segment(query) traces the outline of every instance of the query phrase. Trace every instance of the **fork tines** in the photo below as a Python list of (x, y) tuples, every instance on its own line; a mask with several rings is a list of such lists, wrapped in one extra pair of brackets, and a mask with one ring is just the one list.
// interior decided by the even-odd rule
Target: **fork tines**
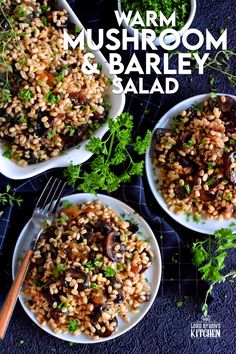
[(60, 202), (61, 197), (66, 184), (67, 183), (57, 178), (55, 179), (52, 177), (50, 177), (41, 195), (40, 196), (38, 201), (35, 207), (36, 210), (36, 208), (41, 210), (44, 209), (44, 212), (52, 213), (56, 213), (55, 212)]

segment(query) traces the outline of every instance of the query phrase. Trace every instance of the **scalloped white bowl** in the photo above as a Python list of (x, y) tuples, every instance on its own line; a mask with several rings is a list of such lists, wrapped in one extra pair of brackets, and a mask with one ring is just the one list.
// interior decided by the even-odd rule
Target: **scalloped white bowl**
[[(29, 178), (41, 173), (50, 169), (67, 166), (72, 162), (76, 165), (80, 164), (88, 160), (93, 154), (85, 149), (88, 140), (84, 140), (79, 144), (80, 148), (73, 147), (66, 150), (64, 155), (52, 158), (47, 161), (41, 162), (37, 164), (33, 164), (26, 167), (21, 167), (14, 162), (2, 156), (4, 149), (0, 144), (0, 173), (9, 178), (17, 180)], [(110, 97), (108, 102), (111, 104), (111, 108), (109, 112), (109, 117), (115, 118), (117, 116), (122, 113), (125, 103), (125, 96), (123, 93), (119, 95), (112, 93), (113, 86), (110, 86), (107, 92)], [(93, 51), (97, 62), (102, 64), (102, 71), (113, 80), (117, 76), (109, 74), (109, 65), (107, 61), (100, 51)], [(64, 8), (68, 11), (71, 22), (82, 28), (83, 26), (71, 8), (65, 0), (58, 0), (57, 2), (60, 7)], [(106, 122), (93, 134), (101, 139), (108, 129), (107, 123)]]
[[(148, 182), (152, 192), (155, 198), (158, 203), (164, 210), (168, 215), (180, 224), (188, 228), (200, 233), (209, 234), (213, 234), (217, 230), (221, 228), (228, 228), (234, 219), (220, 221), (214, 220), (206, 220), (202, 217), (198, 223), (191, 220), (187, 221), (185, 213), (179, 215), (169, 210), (169, 209), (161, 193), (159, 192), (160, 184), (157, 180), (157, 178), (154, 173), (152, 161), (151, 151), (150, 146), (146, 152), (145, 161), (145, 165)], [(154, 128), (152, 134), (153, 136), (157, 128), (169, 128), (171, 124), (172, 119), (176, 116), (182, 111), (190, 107), (194, 104), (198, 104), (203, 102), (211, 96), (208, 94), (204, 94), (189, 98), (179, 103), (169, 110), (158, 122)], [(221, 96), (223, 95), (232, 97), (236, 102), (236, 96), (231, 95), (222, 93), (219, 93), (216, 95)], [(236, 227), (230, 227), (236, 231)], [(158, 174), (158, 169), (156, 169), (156, 170)]]

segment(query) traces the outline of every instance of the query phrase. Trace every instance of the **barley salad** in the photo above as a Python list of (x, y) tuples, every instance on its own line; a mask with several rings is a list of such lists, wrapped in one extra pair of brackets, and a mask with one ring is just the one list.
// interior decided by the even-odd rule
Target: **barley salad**
[(25, 166), (50, 159), (52, 157), (59, 156), (66, 148), (78, 145), (80, 141), (84, 139), (105, 120), (110, 107), (106, 95), (106, 90), (111, 82), (104, 74), (85, 75), (81, 70), (84, 52), (79, 49), (65, 51), (63, 47), (63, 30), (66, 29), (73, 38), (81, 29), (69, 22), (67, 11), (58, 9), (55, 1), (51, 0), (34, 1), (36, 0), (25, 1), (21, 0), (13, 1), (6, 0), (0, 4), (0, 34), (1, 38), (0, 55), (0, 138), (5, 147), (4, 156), (13, 160), (21, 166)]
[[(139, 226), (108, 207), (100, 201), (95, 200), (86, 203), (78, 204), (70, 204), (64, 200), (64, 208), (60, 209), (54, 224), (48, 226), (38, 244), (25, 280), (24, 295), (28, 297), (27, 305), (34, 314), (41, 326), (49, 325), (52, 330), (58, 335), (69, 333), (77, 337), (82, 333), (93, 339), (106, 338), (118, 331), (118, 318), (122, 318), (125, 322), (129, 322), (129, 315), (137, 314), (141, 305), (149, 301), (151, 294), (150, 285), (145, 273), (153, 262), (153, 251), (149, 240), (144, 240), (139, 230)], [(161, 269), (156, 269), (155, 278), (159, 279)], [(103, 196), (104, 200), (113, 198)]]
[(154, 170), (154, 174), (160, 183), (160, 191), (170, 211), (179, 214), (186, 214), (187, 219), (193, 216), (193, 221), (198, 222), (204, 218), (208, 220), (228, 220), (236, 216), (236, 180), (235, 176), (236, 156), (236, 103), (232, 97), (222, 95), (206, 99), (201, 106), (194, 105), (183, 111), (173, 118), (171, 127), (167, 129), (157, 129), (154, 135), (154, 144), (152, 153)]

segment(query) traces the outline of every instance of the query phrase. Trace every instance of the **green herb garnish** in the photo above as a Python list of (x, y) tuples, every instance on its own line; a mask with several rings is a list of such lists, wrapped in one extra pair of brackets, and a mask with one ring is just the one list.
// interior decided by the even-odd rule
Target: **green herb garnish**
[(41, 5), (40, 10), (41, 8), (41, 14), (45, 14), (49, 9), (50, 8), (46, 5)]
[(116, 270), (111, 267), (108, 267), (104, 269), (104, 273), (105, 277), (110, 278), (114, 277), (116, 273)]
[(64, 208), (66, 208), (70, 206), (71, 205), (70, 201), (66, 200), (63, 200), (62, 204)]
[(208, 168), (208, 169), (212, 169), (214, 165), (214, 163), (212, 162), (206, 162), (206, 164)]
[(212, 177), (206, 182), (208, 186), (210, 186), (214, 185), (215, 181), (215, 179), (216, 178)]
[(60, 274), (62, 272), (65, 270), (65, 264), (59, 264), (55, 266), (52, 271), (54, 277), (57, 278)]
[(98, 289), (99, 288), (98, 284), (94, 283), (92, 283), (91, 286), (92, 289)]
[(91, 271), (94, 270), (94, 265), (92, 261), (90, 261), (86, 263), (85, 266), (87, 268)]
[(226, 280), (230, 277), (236, 277), (236, 271), (234, 270), (225, 275), (221, 274), (226, 265), (226, 259), (229, 253), (229, 251), (236, 248), (236, 236), (231, 229), (223, 228), (216, 231), (214, 235), (210, 235), (205, 239), (201, 241), (194, 243), (191, 250), (193, 257), (193, 264), (197, 266), (199, 271), (201, 274), (201, 278), (209, 282), (210, 286), (206, 294), (205, 300), (202, 309), (205, 316), (208, 311), (208, 307), (207, 303), (208, 297), (212, 291), (213, 287), (218, 283), (222, 282)]
[(32, 97), (31, 93), (29, 89), (25, 89), (27, 90), (24, 90), (19, 93), (19, 97), (24, 101), (30, 101), (31, 97)]
[(50, 23), (48, 19), (44, 16), (42, 17), (41, 18), (41, 22), (42, 22), (44, 26), (46, 26)]
[(229, 194), (223, 195), (223, 199), (229, 201), (230, 201), (234, 198), (233, 197), (232, 193), (227, 193)]
[(190, 191), (190, 185), (189, 184), (185, 184), (184, 187), (187, 193), (190, 194), (191, 189)]
[(79, 328), (78, 324), (80, 323), (75, 319), (71, 319), (68, 324), (67, 328), (69, 332), (74, 332), (78, 330)]
[[(132, 0), (134, 1), (126, 0), (121, 1), (122, 6), (122, 10), (126, 13), (131, 10), (134, 12), (138, 11), (143, 20), (144, 24), (146, 21), (146, 11), (151, 10), (159, 14), (161, 10), (164, 15), (168, 19), (174, 11), (176, 15), (176, 26), (173, 27), (174, 29), (179, 30), (184, 27), (185, 23), (186, 23), (189, 16), (190, 10), (190, 1), (182, 1), (180, 4), (171, 0), (160, 1), (140, 0)], [(165, 28), (172, 28), (172, 26), (166, 26), (160, 27), (151, 27), (155, 32), (158, 36)], [(141, 30), (144, 28), (140, 25), (136, 25), (133, 27), (139, 29), (137, 30)]]
[(99, 266), (103, 261), (103, 257), (98, 258), (94, 259), (93, 263), (95, 266)]
[(52, 104), (54, 104), (58, 103), (59, 100), (57, 96), (51, 91), (49, 92), (45, 95), (45, 99)]
[(66, 214), (62, 214), (59, 218), (60, 222), (62, 223), (67, 222), (69, 218)]
[(23, 7), (19, 6), (18, 8), (17, 6), (16, 12), (19, 17), (25, 17), (25, 11)]
[[(78, 180), (83, 182), (77, 188), (82, 191), (96, 194), (97, 190), (104, 190), (110, 192), (115, 191), (123, 182), (129, 182), (134, 175), (143, 175), (144, 161), (135, 162), (130, 154), (129, 149), (132, 148), (140, 155), (144, 153), (149, 144), (151, 135), (150, 131), (147, 132), (144, 138), (138, 137), (134, 143), (132, 138), (133, 122), (133, 117), (127, 113), (123, 113), (114, 120), (110, 119), (108, 123), (109, 127), (109, 134), (107, 138), (103, 140), (97, 137), (91, 137), (86, 147), (88, 151), (94, 153), (95, 157), (91, 162), (88, 168), (83, 172), (81, 172), (81, 167), (70, 164), (70, 166), (64, 171), (64, 175), (67, 179), (68, 184), (74, 186)], [(128, 167), (124, 170), (121, 168), (122, 173), (114, 172), (114, 168), (122, 163), (126, 163)]]
[(13, 95), (9, 92), (4, 90), (2, 92), (2, 99), (4, 103), (7, 103), (12, 96)]
[(63, 68), (58, 75), (56, 77), (57, 81), (59, 82), (63, 80), (64, 79), (65, 71)]
[(56, 130), (52, 130), (47, 134), (47, 138), (50, 139), (54, 137), (56, 134), (57, 136), (57, 134)]
[(79, 34), (82, 30), (83, 29), (77, 26), (75, 28), (75, 34)]
[(2, 154), (3, 157), (10, 159), (12, 159), (13, 156), (11, 148), (8, 146), (8, 148), (7, 146)]
[(183, 146), (189, 148), (187, 147), (192, 147), (193, 145), (193, 144), (192, 140), (188, 140), (188, 142), (184, 143)]

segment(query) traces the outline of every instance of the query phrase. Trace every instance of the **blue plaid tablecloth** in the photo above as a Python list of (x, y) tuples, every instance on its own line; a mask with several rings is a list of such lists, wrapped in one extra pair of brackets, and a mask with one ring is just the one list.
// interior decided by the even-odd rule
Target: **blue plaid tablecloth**
[[(206, 340), (200, 345), (189, 338), (189, 326), (191, 321), (201, 316), (199, 303), (206, 288), (206, 284), (199, 279), (199, 275), (191, 263), (191, 255), (188, 245), (200, 235), (179, 225), (165, 214), (152, 195), (145, 176), (134, 178), (130, 184), (124, 185), (111, 195), (116, 198), (123, 201), (132, 207), (144, 217), (154, 231), (160, 247), (163, 264), (161, 285), (158, 296), (148, 315), (129, 333), (115, 340), (102, 344), (97, 344), (92, 347), (78, 345), (74, 347), (51, 337), (36, 327), (26, 316), (21, 308), (17, 305), (6, 339), (0, 346), (0, 352), (7, 353), (96, 353), (102, 354), (109, 353), (171, 353), (236, 353), (234, 348), (235, 312), (233, 305), (236, 300), (232, 285), (227, 284), (217, 294), (218, 298), (212, 303), (211, 307), (214, 318), (220, 320), (224, 316), (224, 338), (214, 342)], [(62, 176), (62, 169), (55, 169), (25, 181), (11, 181), (0, 175), (0, 190), (4, 190), (6, 185), (10, 184), (15, 191), (21, 195), (24, 201), (20, 208), (15, 207), (6, 209), (0, 221), (0, 249), (2, 266), (0, 270), (4, 284), (0, 292), (0, 301), (3, 301), (11, 282), (10, 268), (13, 249), (20, 231), (31, 215), (33, 207), (43, 187), (50, 176)], [(209, 75), (201, 76), (195, 74), (191, 76), (177, 76), (180, 86), (178, 93), (171, 95), (154, 94), (150, 95), (144, 95), (126, 94), (126, 105), (124, 110), (134, 115), (135, 123), (135, 134), (152, 128), (165, 112), (178, 102), (193, 95), (209, 92)], [(222, 28), (229, 28), (229, 46), (236, 48), (233, 33), (232, 12), (234, 8), (234, 0), (226, 2), (218, 0), (213, 3), (206, 0), (199, 1), (196, 16), (192, 26), (203, 31), (206, 27), (215, 34)], [(116, 21), (113, 14), (116, 4), (116, 0), (80, 0), (76, 1), (72, 0), (75, 10), (85, 27), (98, 29), (116, 27)], [(218, 91), (235, 95), (235, 89), (228, 84), (224, 77), (218, 76), (217, 87)], [(124, 63), (128, 62), (133, 52), (133, 48), (131, 44), (128, 51), (122, 53)], [(175, 306), (175, 301), (189, 296), (193, 297), (187, 300), (182, 309)], [(150, 88), (154, 75), (145, 76), (145, 88)], [(144, 63), (145, 58), (143, 52), (137, 52), (139, 60)], [(69, 194), (77, 192), (68, 186), (64, 194)], [(138, 80), (138, 75), (132, 75), (134, 80)], [(234, 256), (230, 262), (236, 264)], [(104, 48), (104, 56), (108, 54)]]

